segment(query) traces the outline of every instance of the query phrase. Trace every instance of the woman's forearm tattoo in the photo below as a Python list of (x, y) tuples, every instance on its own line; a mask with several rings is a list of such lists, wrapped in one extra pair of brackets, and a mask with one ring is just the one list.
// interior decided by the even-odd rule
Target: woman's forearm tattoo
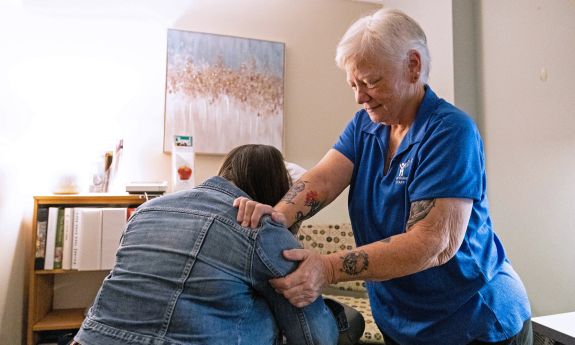
[(310, 217), (314, 215), (321, 209), (322, 205), (318, 197), (318, 193), (314, 191), (310, 191), (306, 194), (306, 198), (304, 204), (304, 205), (310, 207), (310, 211), (308, 212), (307, 217)]
[[(311, 190), (306, 193), (306, 197), (304, 202), (304, 206), (310, 207), (309, 213), (304, 213), (301, 211), (297, 211), (295, 217), (295, 223), (300, 223), (304, 220), (311, 217), (317, 213), (322, 207), (322, 203), (319, 199), (318, 194), (316, 191)], [(305, 189), (305, 185), (309, 181), (297, 181), (286, 194), (282, 199), (282, 201), (288, 204), (295, 204), (293, 200)]]
[(293, 199), (301, 192), (305, 189), (305, 183), (308, 181), (297, 181), (290, 189), (282, 199), (282, 201), (283, 201), (289, 204), (294, 204)]
[(422, 200), (411, 203), (410, 212), (409, 218), (407, 222), (407, 229), (411, 228), (415, 224), (426, 217), (435, 205), (435, 198), (430, 200)]
[(300, 222), (311, 217), (321, 210), (322, 206), (321, 202), (318, 198), (318, 193), (314, 191), (310, 191), (306, 194), (306, 198), (304, 204), (304, 205), (310, 208), (309, 212), (305, 214), (301, 211), (297, 211), (295, 218), (295, 222)]
[(342, 261), (342, 267), (341, 271), (349, 275), (354, 276), (358, 275), (367, 269), (369, 264), (368, 256), (366, 252), (359, 250), (361, 251), (356, 251), (350, 252), (345, 255), (341, 257)]

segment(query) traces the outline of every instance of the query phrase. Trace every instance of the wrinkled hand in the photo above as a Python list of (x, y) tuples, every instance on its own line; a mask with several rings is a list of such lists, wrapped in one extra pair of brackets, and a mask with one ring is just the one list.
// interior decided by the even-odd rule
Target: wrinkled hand
[(298, 267), (295, 271), (283, 278), (271, 279), (270, 283), (277, 292), (282, 294), (293, 305), (300, 308), (310, 304), (321, 295), (323, 288), (332, 282), (333, 278), (333, 271), (328, 259), (315, 251), (304, 249), (292, 249), (283, 252), (285, 258), (292, 261), (301, 261)]
[(249, 227), (254, 228), (258, 227), (261, 219), (265, 215), (270, 215), (274, 221), (287, 227), (287, 220), (284, 214), (275, 210), (272, 206), (256, 202), (245, 197), (239, 197), (234, 200), (233, 206), (238, 208), (237, 221), (244, 227)]

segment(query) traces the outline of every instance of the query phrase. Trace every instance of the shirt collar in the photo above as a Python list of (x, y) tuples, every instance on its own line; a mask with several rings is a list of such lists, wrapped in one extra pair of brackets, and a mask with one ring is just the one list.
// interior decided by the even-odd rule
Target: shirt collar
[(424, 85), (425, 93), (417, 111), (415, 119), (405, 138), (406, 144), (413, 144), (421, 141), (425, 133), (427, 126), (428, 121), (434, 112), (437, 106), (437, 102), (439, 99), (432, 89), (428, 85)]

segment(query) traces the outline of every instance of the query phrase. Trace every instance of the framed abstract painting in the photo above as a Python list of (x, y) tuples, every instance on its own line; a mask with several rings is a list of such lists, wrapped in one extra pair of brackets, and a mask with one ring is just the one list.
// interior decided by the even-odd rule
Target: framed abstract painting
[(164, 152), (171, 152), (174, 135), (189, 135), (193, 137), (194, 152), (202, 154), (225, 154), (238, 145), (251, 143), (272, 145), (283, 152), (283, 138), (284, 44), (277, 42), (168, 29), (165, 102), (164, 141)]

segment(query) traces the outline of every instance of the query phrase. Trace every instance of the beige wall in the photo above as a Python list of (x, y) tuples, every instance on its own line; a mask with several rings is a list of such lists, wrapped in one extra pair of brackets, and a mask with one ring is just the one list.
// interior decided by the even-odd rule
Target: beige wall
[[(116, 138), (124, 138), (125, 144), (123, 176), (130, 180), (170, 180), (170, 156), (162, 153), (166, 31), (167, 27), (285, 42), (286, 47), (285, 96), (285, 156), (309, 169), (324, 155), (357, 108), (342, 71), (337, 70), (333, 61), (334, 51), (339, 38), (352, 21), (378, 5), (339, 0), (253, 0), (231, 1), (216, 0), (176, 1), (146, 0), (135, 2), (121, 2), (110, 0), (88, 3), (66, 0), (50, 2), (14, 0), (0, 3), (0, 173), (0, 330), (0, 345), (20, 344), (23, 314), (25, 258), (31, 249), (27, 245), (32, 209), (32, 195), (49, 192), (53, 176), (62, 171), (83, 174), (89, 171), (97, 154), (111, 148)], [(318, 216), (318, 221), (347, 221), (347, 214), (344, 196)], [(216, 173), (222, 156), (199, 156), (196, 165), (199, 180)]]

